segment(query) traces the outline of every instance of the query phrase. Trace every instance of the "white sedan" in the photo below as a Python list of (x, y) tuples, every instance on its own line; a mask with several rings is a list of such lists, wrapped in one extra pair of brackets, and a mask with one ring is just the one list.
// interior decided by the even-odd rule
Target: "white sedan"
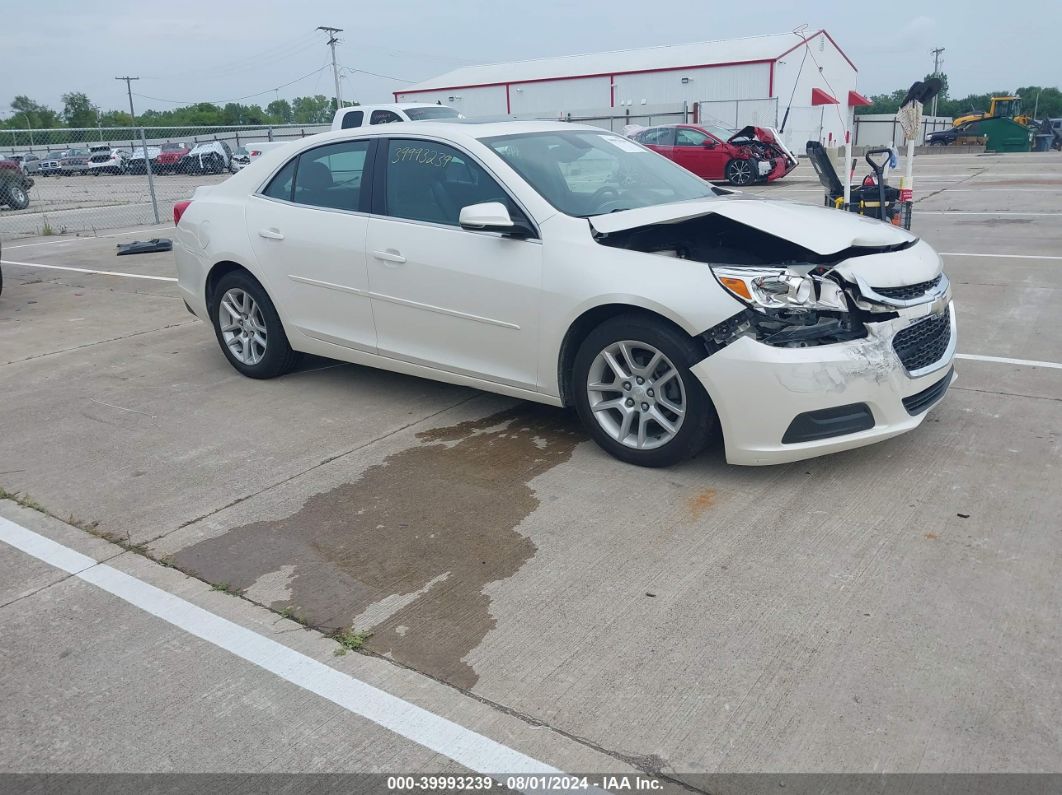
[(221, 185), (204, 187), (174, 208), (179, 285), (190, 311), (213, 325), (222, 351), (236, 370), (255, 379), (282, 375), (305, 352), (576, 409), (596, 443), (623, 461), (649, 466), (665, 466), (698, 454), (720, 426), (728, 461), (742, 465), (786, 462), (864, 445), (915, 428), (950, 385), (956, 337), (949, 282), (932, 247), (900, 228), (836, 210), (729, 194), (630, 140), (601, 129), (551, 122), (458, 123), (425, 121), (325, 133), (267, 153)]

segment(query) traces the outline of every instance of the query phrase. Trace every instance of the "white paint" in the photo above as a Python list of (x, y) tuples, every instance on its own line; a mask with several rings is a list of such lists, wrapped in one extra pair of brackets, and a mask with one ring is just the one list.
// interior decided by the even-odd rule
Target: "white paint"
[(997, 211), (940, 211), (918, 210), (917, 215), (936, 215), (985, 216), (1008, 216), (1031, 217), (1055, 217), (1062, 216), (1062, 213), (1046, 212)]
[(0, 541), (101, 589), (146, 612), (341, 707), (476, 772), (505, 779), (498, 774), (561, 774), (560, 770), (375, 687), (147, 583), (53, 541), (0, 516)]
[(66, 266), (62, 266), (6, 260), (0, 260), (0, 264), (14, 266), (49, 269), (99, 275), (142, 279), (169, 282), (177, 282), (177, 277), (169, 277), (89, 269)]
[(1034, 260), (1038, 259), (1053, 260), (1062, 260), (1062, 256), (1054, 255), (1029, 255), (990, 253), (947, 252), (938, 252), (943, 256), (970, 257), (1012, 259), (1029, 259)]
[(970, 354), (956, 354), (955, 358), (959, 359), (979, 361), (995, 363), (1020, 365), (1023, 366), (1038, 367), (1062, 370), (1062, 363), (1058, 363), (1042, 361), (1018, 359), (1012, 358)]
[(90, 242), (95, 240), (113, 238), (139, 234), (149, 232), (157, 231), (159, 227), (152, 227), (148, 228), (140, 228), (100, 235), (75, 236), (67, 238), (4, 246), (7, 250), (29, 247), (34, 247), (76, 243), (81, 242)]

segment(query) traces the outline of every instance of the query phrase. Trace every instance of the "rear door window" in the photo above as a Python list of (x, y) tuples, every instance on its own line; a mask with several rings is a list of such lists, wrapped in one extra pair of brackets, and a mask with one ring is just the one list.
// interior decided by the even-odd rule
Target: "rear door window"
[(344, 114), (342, 121), (342, 129), (356, 128), (362, 126), (364, 116), (364, 112), (359, 110), (354, 111), (349, 111)]
[(294, 176), (298, 157), (292, 159), (280, 169), (262, 192), (262, 195), (272, 198), (287, 201), (291, 201)]
[(370, 117), (370, 125), (380, 124), (398, 122), (402, 121), (401, 117), (396, 113), (389, 110), (378, 109), (373, 111)]
[(293, 201), (300, 204), (318, 207), (354, 211), (361, 208), (362, 181), (369, 144), (368, 140), (356, 141), (346, 141), (312, 149), (300, 155), (294, 183)]

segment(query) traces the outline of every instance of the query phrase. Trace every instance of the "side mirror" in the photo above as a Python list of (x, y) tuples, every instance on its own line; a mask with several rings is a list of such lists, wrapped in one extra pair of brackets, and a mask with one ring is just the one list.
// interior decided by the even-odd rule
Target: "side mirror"
[(708, 140), (703, 143), (704, 148), (711, 149), (716, 147), (716, 142), (712, 140)]
[(500, 202), (485, 202), (464, 207), (460, 210), (459, 223), (462, 228), (467, 230), (496, 232), (516, 237), (525, 237), (531, 234), (531, 230), (522, 223), (517, 223), (513, 221), (505, 205)]

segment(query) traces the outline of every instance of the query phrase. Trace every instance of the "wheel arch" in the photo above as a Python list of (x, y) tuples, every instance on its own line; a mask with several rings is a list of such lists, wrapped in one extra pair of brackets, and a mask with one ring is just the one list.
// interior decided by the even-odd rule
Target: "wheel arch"
[(636, 315), (655, 320), (672, 328), (692, 341), (697, 339), (676, 322), (663, 314), (647, 307), (621, 302), (610, 302), (597, 305), (584, 311), (571, 322), (562, 340), (559, 351), (557, 364), (558, 392), (564, 406), (573, 406), (572, 371), (576, 355), (581, 344), (592, 331), (602, 323), (614, 317), (627, 314)]

